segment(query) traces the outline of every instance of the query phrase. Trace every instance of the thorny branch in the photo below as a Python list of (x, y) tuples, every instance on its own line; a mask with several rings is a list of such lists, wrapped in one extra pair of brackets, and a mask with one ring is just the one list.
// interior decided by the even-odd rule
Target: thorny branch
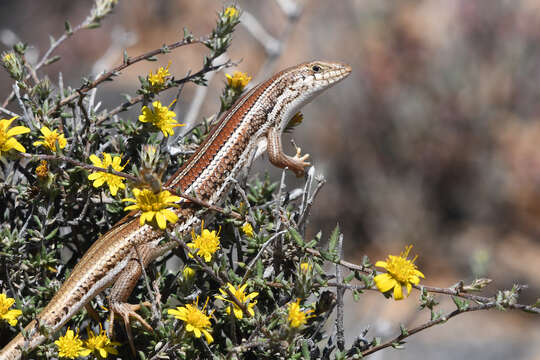
[(410, 329), (406, 329), (406, 332), (402, 332), (401, 334), (390, 340), (379, 345), (373, 347), (367, 350), (361, 352), (362, 356), (366, 356), (391, 346), (398, 346), (401, 341), (411, 336), (412, 335), (438, 324), (444, 323), (450, 319), (460, 314), (473, 311), (486, 310), (491, 309), (496, 307), (497, 305), (493, 302), (494, 303), (482, 304), (468, 307), (464, 309), (457, 309), (437, 319), (432, 320), (425, 323), (414, 328)]
[(133, 64), (150, 58), (159, 54), (164, 54), (169, 52), (174, 49), (187, 45), (204, 43), (203, 42), (209, 38), (205, 37), (199, 39), (195, 39), (188, 37), (180, 41), (158, 48), (138, 56), (125, 58), (122, 63), (118, 65), (114, 68), (100, 75), (93, 81), (80, 87), (77, 91), (59, 101), (52, 109), (48, 111), (47, 115), (50, 115), (56, 112), (63, 106), (86, 93), (90, 90), (96, 87), (102, 83), (109, 80), (116, 75), (122, 70)]
[[(235, 63), (229, 60), (227, 62), (216, 65), (201, 68), (198, 72), (191, 74), (179, 80), (177, 80), (168, 85), (165, 86), (160, 90), (161, 92), (180, 85), (190, 81), (208, 72), (216, 71), (224, 67), (229, 67), (235, 65)], [(127, 110), (131, 106), (144, 100), (144, 95), (139, 95), (134, 97), (133, 97), (128, 101), (118, 106), (105, 114), (98, 117), (97, 116), (96, 125), (98, 125), (109, 118), (121, 112)]]

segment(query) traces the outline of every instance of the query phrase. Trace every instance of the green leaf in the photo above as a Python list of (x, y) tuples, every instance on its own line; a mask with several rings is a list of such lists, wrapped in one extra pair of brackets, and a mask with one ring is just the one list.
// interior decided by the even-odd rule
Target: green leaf
[(312, 240), (308, 242), (305, 246), (307, 248), (312, 248), (319, 242), (315, 239), (312, 239)]
[(336, 225), (330, 237), (328, 246), (328, 250), (330, 253), (334, 253), (336, 248), (338, 239), (340, 234), (339, 229), (339, 225)]
[(469, 305), (469, 303), (465, 300), (455, 296), (452, 296), (452, 299), (454, 302), (459, 311), (464, 311), (468, 309)]
[(362, 293), (358, 290), (353, 290), (353, 299), (356, 303), (357, 302), (360, 300), (360, 293)]
[(403, 336), (404, 337), (409, 335), (408, 331), (404, 325), (402, 324), (400, 324), (400, 328), (401, 336)]
[(355, 274), (356, 273), (352, 272), (350, 273), (344, 278), (343, 282), (346, 284), (353, 280), (355, 276)]
[(51, 231), (45, 238), (45, 240), (49, 240), (53, 238), (57, 233), (59, 229), (57, 226), (56, 228)]
[(69, 21), (66, 20), (64, 24), (65, 28), (65, 32), (69, 35), (73, 34), (72, 27)]
[(262, 278), (262, 277), (264, 273), (264, 269), (263, 264), (261, 260), (262, 259), (258, 259), (256, 265), (256, 269), (257, 277)]
[(88, 29), (93, 29), (98, 28), (102, 25), (98, 22), (93, 22), (86, 25), (87, 30)]
[(43, 227), (43, 226), (38, 216), (37, 215), (33, 215), (33, 218), (36, 223), (40, 229), (41, 228)]
[(61, 59), (61, 57), (57, 55), (55, 56), (54, 56), (50, 58), (45, 61), (44, 65), (49, 65)]
[(307, 341), (303, 341), (302, 344), (302, 355), (304, 359), (309, 360), (311, 358), (310, 355), (310, 354)]
[(298, 232), (297, 230), (291, 227), (290, 229), (289, 227), (289, 233), (293, 239), (294, 239), (298, 246), (302, 247), (305, 245), (304, 241), (302, 237)]

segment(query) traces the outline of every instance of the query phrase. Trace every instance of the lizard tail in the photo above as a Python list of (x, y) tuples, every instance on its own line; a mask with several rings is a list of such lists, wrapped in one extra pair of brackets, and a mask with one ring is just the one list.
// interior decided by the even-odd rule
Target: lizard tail
[(20, 333), (5, 346), (0, 352), (0, 360), (19, 360), (22, 355), (22, 349), (30, 350), (41, 344), (46, 338), (44, 335), (40, 334), (37, 330), (37, 321), (33, 320), (25, 327), (25, 331), (27, 335), (27, 339)]

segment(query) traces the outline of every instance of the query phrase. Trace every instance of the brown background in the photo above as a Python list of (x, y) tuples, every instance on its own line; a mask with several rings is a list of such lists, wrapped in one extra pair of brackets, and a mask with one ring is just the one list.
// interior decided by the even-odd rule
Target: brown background
[[(321, 228), (326, 236), (338, 221), (345, 235), (346, 259), (358, 262), (365, 253), (374, 261), (401, 251), (406, 244), (414, 244), (413, 253), (419, 254), (418, 264), (426, 276), (425, 285), (444, 286), (481, 276), (496, 279), (489, 290), (511, 287), (514, 282), (529, 284), (520, 301), (531, 303), (540, 295), (540, 3), (534, 0), (430, 1), (353, 0), (309, 0), (285, 42), (273, 70), (316, 58), (348, 62), (354, 69), (351, 76), (305, 109), (305, 120), (292, 137), (312, 158), (314, 165), (328, 180), (317, 201), (311, 223), (311, 234)], [(133, 56), (178, 40), (185, 26), (197, 36), (210, 32), (222, 1), (169, 1), (123, 0), (99, 30), (80, 32), (57, 50), (63, 59), (44, 70), (55, 83), (58, 71), (63, 72), (65, 85), (79, 86), (81, 76), (91, 76), (93, 68), (104, 70), (120, 63), (123, 46)], [(444, 325), (411, 338), (406, 351), (386, 350), (372, 357), (378, 359), (416, 359), (420, 354), (434, 359), (540, 359), (540, 317), (532, 315), (494, 312), (466, 314)], [(48, 46), (48, 34), (58, 37), (67, 18), (74, 26), (82, 21), (91, 8), (91, 1), (22, 1), (0, 1), (1, 46), (3, 50), (13, 37), (5, 28), (33, 46), (34, 54), (42, 54)], [(417, 293), (401, 303), (385, 301), (380, 294), (370, 293), (347, 309), (349, 343), (364, 327), (371, 325), (370, 335), (387, 337), (396, 333), (400, 322), (410, 326), (426, 320), (429, 314), (415, 312)], [(134, 94), (138, 84), (137, 77), (171, 61), (171, 72), (178, 77), (200, 67), (205, 48), (193, 46), (160, 58), (158, 63), (143, 63), (129, 68), (113, 82), (102, 87), (98, 94), (106, 107), (119, 104), (123, 93)], [(256, 75), (267, 59), (263, 46), (240, 25), (229, 53), (232, 60), (242, 60), (237, 69)], [(274, 1), (237, 1), (238, 6), (252, 13), (273, 36), (281, 39), (289, 21)], [(218, 96), (223, 84), (223, 74), (218, 74), (212, 82), (200, 116), (211, 116), (219, 107)], [(188, 108), (196, 87), (187, 85), (177, 108), (181, 121)], [(7, 94), (12, 84), (4, 72), (0, 74), (0, 94)], [(269, 169), (265, 159), (258, 162), (256, 172)], [(174, 95), (166, 92), (160, 99), (167, 104)], [(287, 184), (298, 184), (292, 175), (287, 177)], [(271, 169), (271, 176), (277, 180), (280, 173)], [(136, 112), (123, 116), (135, 118)]]

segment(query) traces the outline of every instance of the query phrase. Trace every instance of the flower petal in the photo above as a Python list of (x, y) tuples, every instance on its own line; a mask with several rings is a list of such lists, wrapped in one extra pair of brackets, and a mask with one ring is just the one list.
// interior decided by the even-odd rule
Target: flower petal
[(379, 290), (379, 291), (384, 292), (383, 293), (388, 291), (397, 285), (397, 281), (390, 276), (389, 274), (385, 273), (384, 274), (380, 274), (374, 277), (374, 280), (375, 284)]
[(209, 344), (213, 342), (214, 340), (212, 336), (207, 330), (203, 329), (202, 331), (205, 336), (206, 339)]
[(30, 129), (24, 126), (16, 126), (12, 128), (11, 128), (6, 132), (6, 136), (9, 137), (10, 137), (22, 134), (29, 133), (30, 131)]
[(394, 298), (395, 300), (399, 300), (403, 299), (403, 294), (401, 285), (399, 283), (394, 286)]
[(96, 188), (100, 187), (105, 182), (105, 178), (102, 176), (98, 176), (100, 177), (97, 177), (93, 183), (93, 186)]
[(14, 149), (20, 152), (26, 152), (24, 146), (18, 142), (15, 138), (10, 138), (5, 142), (4, 146), (8, 149)]
[(155, 213), (156, 220), (158, 225), (160, 229), (164, 230), (166, 227), (166, 219), (162, 212), (163, 211), (160, 211)]
[(47, 137), (51, 135), (49, 134), (52, 134), (51, 130), (46, 126), (42, 126), (40, 130), (40, 131), (43, 135), (43, 136)]
[(103, 168), (103, 166), (101, 160), (96, 155), (92, 154), (89, 158), (91, 162), (92, 162), (94, 166)]

